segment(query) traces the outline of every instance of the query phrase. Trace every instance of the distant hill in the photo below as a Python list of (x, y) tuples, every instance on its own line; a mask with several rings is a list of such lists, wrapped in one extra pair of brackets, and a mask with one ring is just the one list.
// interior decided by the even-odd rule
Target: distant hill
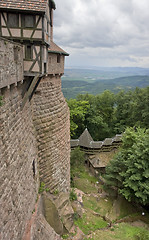
[[(107, 67), (108, 71), (104, 70), (105, 71), (101, 70), (79, 69), (67, 69), (66, 68), (64, 77), (62, 79), (62, 90), (65, 97), (69, 99), (70, 98), (76, 98), (77, 95), (80, 94), (90, 93), (95, 95), (101, 93), (105, 90), (109, 90), (115, 93), (116, 93), (121, 90), (132, 90), (136, 88), (136, 87), (143, 88), (147, 86), (149, 86), (149, 69), (135, 68), (120, 68), (119, 71), (115, 68), (111, 70)], [(142, 74), (146, 73), (148, 75), (140, 75), (142, 72)], [(133, 75), (135, 71), (136, 75)]]

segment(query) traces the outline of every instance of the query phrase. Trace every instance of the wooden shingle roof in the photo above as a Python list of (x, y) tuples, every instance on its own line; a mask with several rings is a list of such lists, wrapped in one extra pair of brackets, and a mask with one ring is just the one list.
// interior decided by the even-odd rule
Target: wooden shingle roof
[(41, 12), (45, 12), (46, 10), (47, 3), (50, 3), (52, 8), (56, 9), (55, 8), (55, 4), (53, 0), (0, 0), (0, 9), (6, 9), (17, 10), (32, 11)]
[(102, 146), (103, 142), (101, 141), (92, 141), (91, 144), (91, 148), (98, 149), (100, 149)]
[(122, 134), (115, 134), (117, 135), (113, 138), (113, 142), (121, 142), (122, 140)]
[(79, 139), (71, 139), (70, 142), (71, 147), (75, 147), (79, 146)]
[(48, 50), (49, 53), (56, 53), (61, 54), (67, 56), (68, 56), (70, 55), (66, 52), (52, 41), (50, 43), (50, 48)]
[(91, 147), (91, 143), (93, 140), (89, 132), (88, 133), (88, 129), (86, 128), (79, 138), (79, 145), (85, 147), (90, 148)]
[(103, 146), (108, 146), (112, 145), (113, 139), (111, 138), (106, 138), (103, 142)]

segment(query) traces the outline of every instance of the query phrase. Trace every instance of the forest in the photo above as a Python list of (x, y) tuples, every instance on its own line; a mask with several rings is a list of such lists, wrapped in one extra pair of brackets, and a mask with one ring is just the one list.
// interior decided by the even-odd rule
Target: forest
[(108, 137), (112, 137), (116, 134), (123, 133), (127, 127), (139, 127), (149, 129), (149, 87), (145, 88), (137, 88), (132, 91), (121, 91), (115, 94), (107, 90), (100, 94), (95, 95), (89, 94), (79, 94), (76, 99), (71, 99), (67, 100), (68, 105), (70, 109), (71, 138), (75, 139), (79, 137), (82, 133), (86, 127), (87, 127), (94, 141), (99, 141), (104, 139)]
[(82, 133), (86, 126), (95, 141), (99, 141), (108, 137), (112, 137), (116, 134), (123, 133), (122, 141), (122, 145), (120, 149), (113, 159), (111, 160), (106, 168), (106, 174), (104, 175), (105, 181), (105, 186), (107, 190), (111, 187), (124, 197), (129, 201), (137, 202), (143, 205), (148, 205), (149, 203), (149, 150), (149, 87), (141, 89), (137, 88), (133, 91), (120, 91), (119, 93), (115, 94), (109, 91), (105, 91), (102, 93), (95, 96), (90, 94), (78, 95), (76, 99), (67, 100), (70, 110), (71, 137), (77, 139)]

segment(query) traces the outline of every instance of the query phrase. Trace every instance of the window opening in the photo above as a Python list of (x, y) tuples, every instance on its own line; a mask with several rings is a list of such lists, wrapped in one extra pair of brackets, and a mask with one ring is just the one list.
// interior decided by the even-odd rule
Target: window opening
[(60, 54), (58, 54), (57, 57), (57, 63), (60, 63)]
[(18, 47), (14, 47), (14, 61), (17, 62), (18, 62)]
[(23, 27), (28, 28), (33, 28), (35, 25), (35, 16), (31, 15), (24, 15), (23, 20)]
[(31, 45), (27, 45), (25, 51), (25, 59), (30, 60), (32, 59), (32, 46)]
[(33, 173), (33, 177), (35, 177), (35, 161), (34, 159), (32, 165)]
[(19, 15), (14, 13), (8, 13), (7, 18), (8, 27), (13, 27), (11, 28), (15, 27), (19, 27)]
[(48, 72), (46, 70), (46, 63), (44, 63), (44, 73)]

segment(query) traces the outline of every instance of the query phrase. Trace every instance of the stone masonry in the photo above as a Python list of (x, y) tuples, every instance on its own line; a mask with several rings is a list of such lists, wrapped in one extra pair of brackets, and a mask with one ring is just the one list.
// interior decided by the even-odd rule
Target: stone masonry
[[(21, 238), (26, 226), (26, 222), (28, 221), (32, 214), (37, 196), (38, 188), (37, 160), (37, 156), (36, 141), (34, 133), (34, 129), (32, 121), (32, 109), (30, 103), (27, 103), (25, 107), (21, 112), (20, 105), (22, 100), (21, 93), (21, 85), (19, 84), (18, 86), (12, 85), (10, 89), (6, 89), (2, 91), (3, 99), (3, 104), (0, 108), (0, 239), (5, 240), (17, 240)], [(35, 165), (35, 174), (34, 176), (33, 169), (33, 160)]]
[[(69, 124), (69, 111), (61, 90), (61, 83), (60, 74), (44, 76), (31, 100), (26, 102), (22, 110), (21, 106), (23, 99), (23, 95), (26, 79), (22, 79), (23, 73), (23, 67), (22, 48), (20, 44), (14, 43), (0, 38), (0, 54), (1, 58), (0, 65), (0, 94), (3, 98), (3, 103), (0, 107), (0, 240), (21, 240), (25, 233), (35, 208), (39, 185), (39, 176), (52, 193), (56, 190), (65, 192), (69, 191), (70, 185), (70, 153)], [(52, 231), (53, 236), (52, 240), (60, 238), (52, 230), (42, 227), (41, 238), (42, 240), (45, 233), (46, 239), (50, 239), (50, 231)], [(46, 221), (42, 215), (43, 221), (38, 221), (38, 225)], [(19, 61), (16, 70), (16, 65), (14, 64), (16, 60)], [(6, 60), (5, 51), (8, 52), (7, 61)], [(16, 46), (17, 47), (17, 59), (15, 53)], [(35, 225), (33, 229), (39, 229)], [(38, 233), (33, 234), (38, 236)], [(44, 233), (44, 228), (46, 232)]]
[(70, 139), (69, 112), (68, 107), (61, 91), (61, 80), (59, 75), (53, 76), (51, 75), (42, 79), (34, 96), (34, 123), (36, 131), (37, 137), (38, 146), (39, 162), (39, 168), (41, 181), (45, 183), (47, 188), (52, 192), (55, 190), (62, 191), (68, 191), (70, 182), (70, 166), (69, 162), (70, 156)]
[(8, 87), (12, 84), (22, 81), (23, 81), (23, 48), (21, 44), (16, 43), (12, 43), (12, 42), (2, 38), (0, 38), (1, 39), (0, 42), (0, 89), (6, 86), (8, 86)]

